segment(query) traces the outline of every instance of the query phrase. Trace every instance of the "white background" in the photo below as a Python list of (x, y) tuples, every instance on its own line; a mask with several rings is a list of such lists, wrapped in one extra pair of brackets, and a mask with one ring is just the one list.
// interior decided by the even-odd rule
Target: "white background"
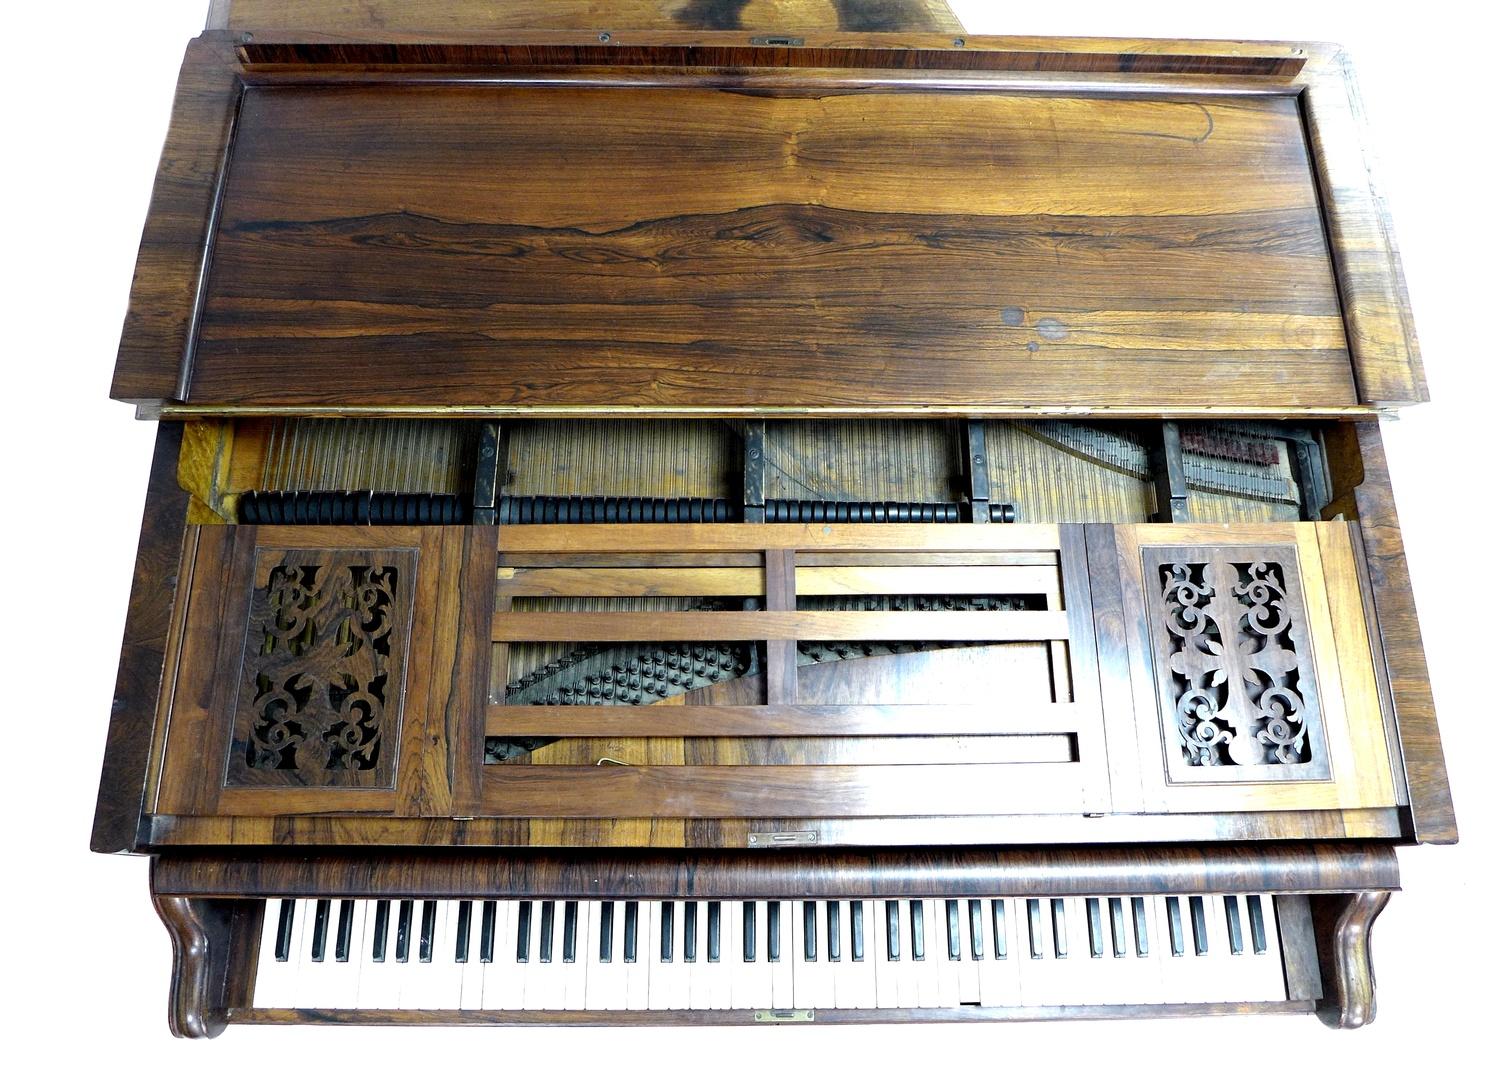
[(3, 70), (4, 316), (0, 344), (7, 385), (3, 432), (3, 685), (5, 730), (0, 995), (12, 1068), (44, 1057), (149, 1061), (157, 1068), (384, 1067), (430, 1061), (526, 1066), (685, 1064), (725, 1069), (835, 1062), (846, 1067), (1094, 1066), (1116, 1068), (1495, 1067), (1484, 1055), (1500, 948), (1495, 878), (1496, 622), (1494, 377), (1496, 288), (1494, 57), (1481, 47), (1494, 33), (1481, 4), (1415, 3), (1059, 3), (1020, 5), (954, 0), (971, 33), (1340, 40), (1358, 61), (1382, 177), (1397, 223), (1434, 401), (1387, 426), (1388, 445), (1465, 843), (1402, 851), (1404, 885), (1377, 927), (1380, 1020), (1358, 1033), (1331, 1032), (1310, 1018), (864, 1029), (232, 1029), (212, 1044), (174, 1042), (164, 1026), (169, 944), (148, 903), (145, 860), (91, 856), (86, 848), (154, 428), (105, 398), (136, 251), (183, 46), (201, 27), (206, 0), (76, 1), (9, 5)]

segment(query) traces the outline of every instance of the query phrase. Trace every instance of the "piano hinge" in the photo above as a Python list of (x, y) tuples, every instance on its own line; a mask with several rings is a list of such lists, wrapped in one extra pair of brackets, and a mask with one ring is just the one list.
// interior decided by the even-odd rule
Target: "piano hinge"
[(814, 1009), (788, 1009), (784, 1010), (768, 1009), (769, 1010), (755, 1010), (754, 1019), (756, 1023), (809, 1023), (814, 1021)]
[(818, 844), (819, 838), (818, 832), (814, 830), (804, 830), (802, 831), (752, 832), (747, 835), (747, 847), (752, 848), (769, 848), (814, 845)]

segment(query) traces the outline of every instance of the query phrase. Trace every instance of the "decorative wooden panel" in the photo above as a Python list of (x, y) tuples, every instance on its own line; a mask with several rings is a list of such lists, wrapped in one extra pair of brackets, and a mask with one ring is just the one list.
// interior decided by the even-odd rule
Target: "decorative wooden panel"
[[(1096, 527), (1102, 539), (1089, 545), (1098, 571), (1118, 570), (1124, 640), (1120, 667), (1105, 659), (1109, 710), (1132, 706), (1135, 741), (1121, 731), (1110, 734), (1117, 808), (1139, 787), (1141, 811), (1205, 811), (1388, 807), (1396, 803), (1394, 778), (1349, 527), (1338, 522), (1220, 526), (1191, 524)], [(1125, 761), (1130, 747), (1139, 763)]]
[(1155, 585), (1155, 599), (1148, 598), (1170, 780), (1174, 782), (1284, 778), (1325, 779), (1330, 775), (1318, 704), (1318, 692), (1295, 548), (1230, 546), (1154, 546), (1142, 550), (1148, 594)]
[(225, 780), (228, 785), (392, 786), (405, 688), (405, 666), (410, 637), (415, 550), (302, 551), (278, 548), (257, 550), (233, 741)]
[(156, 764), (147, 809), (158, 814), (239, 816), (382, 812), (408, 816), (451, 815), (473, 786), (449, 770), (450, 743), (481, 723), (488, 645), (484, 627), (493, 602), (493, 537), (487, 529), (443, 528), (191, 526), (181, 569), (189, 598), (180, 601), (157, 722)]

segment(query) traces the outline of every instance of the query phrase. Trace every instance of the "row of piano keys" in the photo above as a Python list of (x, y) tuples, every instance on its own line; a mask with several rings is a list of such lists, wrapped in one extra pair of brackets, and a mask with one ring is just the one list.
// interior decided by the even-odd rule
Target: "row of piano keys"
[(266, 903), (254, 997), (258, 1008), (413, 1010), (748, 1010), (1000, 1007), (1284, 1001), (1287, 997), (1273, 896), (1229, 895), (774, 901), (285, 900)]

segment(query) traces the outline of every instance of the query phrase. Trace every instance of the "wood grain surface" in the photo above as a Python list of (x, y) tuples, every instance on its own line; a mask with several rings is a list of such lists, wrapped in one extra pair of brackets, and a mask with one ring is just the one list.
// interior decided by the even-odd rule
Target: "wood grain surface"
[(1086, 398), (1101, 406), (1212, 398), (1219, 404), (1336, 406), (1356, 403), (1337, 295), (1296, 107), (1290, 98), (1149, 101), (922, 93), (772, 99), (698, 89), (406, 87), (248, 89), (225, 190), (189, 398), (196, 405), (514, 404), (642, 409), (712, 403), (722, 408), (1043, 405)]

